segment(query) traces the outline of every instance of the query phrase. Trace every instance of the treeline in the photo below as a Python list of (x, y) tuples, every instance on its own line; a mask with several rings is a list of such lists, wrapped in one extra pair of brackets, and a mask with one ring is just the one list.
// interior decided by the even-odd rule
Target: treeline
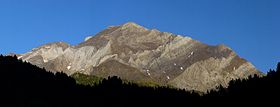
[(229, 104), (239, 106), (243, 104), (249, 105), (252, 106), (254, 105), (259, 106), (261, 105), (266, 106), (279, 106), (279, 102), (278, 101), (280, 98), (280, 87), (279, 89), (280, 83), (280, 63), (278, 63), (277, 66), (276, 70), (270, 70), (267, 74), (266, 76), (261, 76), (261, 77), (256, 75), (252, 76), (249, 76), (248, 79), (239, 79), (230, 81), (228, 87), (224, 87), (220, 86), (218, 88), (219, 91), (213, 91), (215, 90), (210, 91), (206, 94), (202, 98), (207, 101), (217, 100), (217, 99), (221, 101), (226, 102)]
[(27, 107), (31, 106), (42, 107), (57, 107), (74, 106), (81, 107), (85, 106), (89, 107), (94, 106), (144, 106), (185, 106), (218, 105), (222, 106), (233, 105), (248, 104), (253, 105), (266, 104), (277, 104), (277, 99), (279, 95), (279, 90), (278, 86), (279, 82), (279, 75), (280, 63), (276, 70), (271, 70), (267, 76), (262, 77), (254, 76), (244, 80), (237, 80), (231, 81), (228, 88), (219, 87), (220, 91), (210, 91), (206, 94), (202, 96), (194, 92), (188, 92), (184, 90), (165, 87), (145, 87), (132, 83), (123, 82), (119, 77), (111, 77), (102, 80), (96, 85), (85, 85), (77, 84), (74, 78), (70, 77), (63, 73), (52, 73), (23, 61), (19, 60), (14, 56), (4, 56), (0, 55), (0, 104), (7, 106), (21, 106)]

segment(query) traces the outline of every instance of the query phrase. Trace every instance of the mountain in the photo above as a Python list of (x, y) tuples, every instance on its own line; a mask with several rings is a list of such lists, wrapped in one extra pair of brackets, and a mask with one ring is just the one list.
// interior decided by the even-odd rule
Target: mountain
[(58, 72), (62, 71), (70, 75), (78, 72), (89, 75), (94, 75), (99, 77), (118, 76), (123, 79), (134, 81), (153, 82), (163, 85), (168, 85), (179, 88), (204, 92), (210, 89), (213, 89), (219, 85), (226, 86), (230, 80), (235, 79), (248, 77), (250, 75), (261, 74), (251, 63), (240, 57), (231, 49), (224, 45), (210, 46), (188, 37), (181, 36), (166, 32), (161, 32), (155, 29), (150, 30), (132, 22), (117, 26), (111, 26), (93, 36), (88, 37), (81, 43), (75, 46), (72, 46), (64, 42), (58, 42), (46, 44), (24, 54), (19, 54), (18, 58), (29, 62), (40, 67), (54, 72)]

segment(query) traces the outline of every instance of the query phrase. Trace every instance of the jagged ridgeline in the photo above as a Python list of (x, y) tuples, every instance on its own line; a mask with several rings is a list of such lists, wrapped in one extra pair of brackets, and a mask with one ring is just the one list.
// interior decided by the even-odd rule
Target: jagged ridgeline
[[(211, 106), (224, 106), (229, 105), (233, 106), (248, 105), (253, 106), (262, 104), (267, 106), (274, 105), (278, 105), (279, 94), (280, 62), (278, 65), (276, 70), (270, 70), (266, 76), (259, 77), (259, 75), (251, 76), (247, 79), (231, 81), (227, 88), (219, 87), (219, 91), (208, 91), (208, 94), (199, 94), (183, 90), (166, 87), (154, 87), (140, 86), (136, 84), (123, 81), (119, 78), (115, 76), (104, 79), (96, 77), (89, 77), (88, 75), (78, 74), (72, 75), (72, 77), (60, 72), (52, 73), (36, 66), (18, 59), (14, 56), (4, 56), (0, 55), (0, 86), (1, 84), (0, 93), (1, 97), (0, 104), (7, 106), (22, 106), (46, 107), (79, 106), (79, 107), (88, 106), (145, 106), (200, 106), (204, 105)], [(85, 85), (81, 85), (82, 82), (89, 83), (88, 80), (99, 81), (92, 84)], [(73, 78), (80, 78), (81, 80), (76, 80)]]
[(246, 78), (251, 75), (257, 74), (261, 74), (251, 63), (240, 57), (231, 49), (224, 45), (211, 46), (198, 41), (186, 36), (178, 35), (166, 32), (161, 32), (155, 29), (149, 29), (134, 23), (130, 22), (125, 24), (117, 26), (111, 26), (93, 36), (88, 37), (78, 45), (72, 46), (64, 42), (49, 43), (33, 49), (29, 52), (16, 55), (21, 59), (27, 61), (42, 68), (55, 72), (64, 71), (68, 76), (78, 72), (83, 74), (106, 78), (109, 76), (117, 76), (125, 80), (141, 82), (142, 83), (155, 83), (164, 86), (170, 86), (182, 89), (205, 92), (218, 86), (221, 85), (226, 87), (229, 81), (233, 79)]

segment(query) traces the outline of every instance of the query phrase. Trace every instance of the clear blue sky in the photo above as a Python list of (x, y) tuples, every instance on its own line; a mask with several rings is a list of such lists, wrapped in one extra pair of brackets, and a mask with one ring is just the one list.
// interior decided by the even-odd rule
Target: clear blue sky
[(49, 42), (62, 41), (67, 42), (74, 45), (82, 41), (87, 35), (93, 35), (111, 25), (118, 25), (130, 21), (135, 22), (148, 28), (156, 28), (161, 31), (165, 31), (183, 35), (189, 36), (202, 42), (214, 45), (223, 43), (227, 45), (237, 52), (242, 57), (253, 63), (256, 67), (264, 72), (271, 68), (275, 68), (277, 62), (280, 61), (280, 49), (279, 45), (280, 35), (280, 0), (136, 0), (48, 0), (0, 0), (0, 53), (5, 54), (10, 52), (19, 53), (25, 53), (33, 48)]

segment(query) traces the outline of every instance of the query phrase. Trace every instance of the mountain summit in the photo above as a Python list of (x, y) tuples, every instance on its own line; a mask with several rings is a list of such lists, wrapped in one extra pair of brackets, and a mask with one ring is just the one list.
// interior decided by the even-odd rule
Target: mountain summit
[(55, 72), (63, 71), (69, 75), (77, 72), (85, 74), (99, 76), (99, 77), (118, 76), (124, 79), (134, 81), (155, 82), (162, 85), (169, 85), (174, 87), (205, 92), (206, 91), (220, 85), (227, 86), (227, 84), (230, 80), (240, 78), (245, 78), (251, 75), (260, 73), (251, 63), (241, 58), (231, 49), (224, 45), (210, 46), (193, 39), (189, 37), (185, 37), (166, 32), (161, 32), (155, 29), (151, 30), (148, 29), (132, 22), (127, 23), (119, 26), (111, 26), (93, 36), (87, 37), (85, 41), (75, 46), (72, 46), (63, 42), (51, 43), (32, 49), (32, 51), (24, 54), (18, 55), (19, 58), (46, 69)]
[(124, 29), (126, 29), (133, 28), (131, 29), (136, 28), (144, 29), (148, 30), (142, 26), (139, 25), (133, 22), (129, 22), (122, 25), (123, 30)]

